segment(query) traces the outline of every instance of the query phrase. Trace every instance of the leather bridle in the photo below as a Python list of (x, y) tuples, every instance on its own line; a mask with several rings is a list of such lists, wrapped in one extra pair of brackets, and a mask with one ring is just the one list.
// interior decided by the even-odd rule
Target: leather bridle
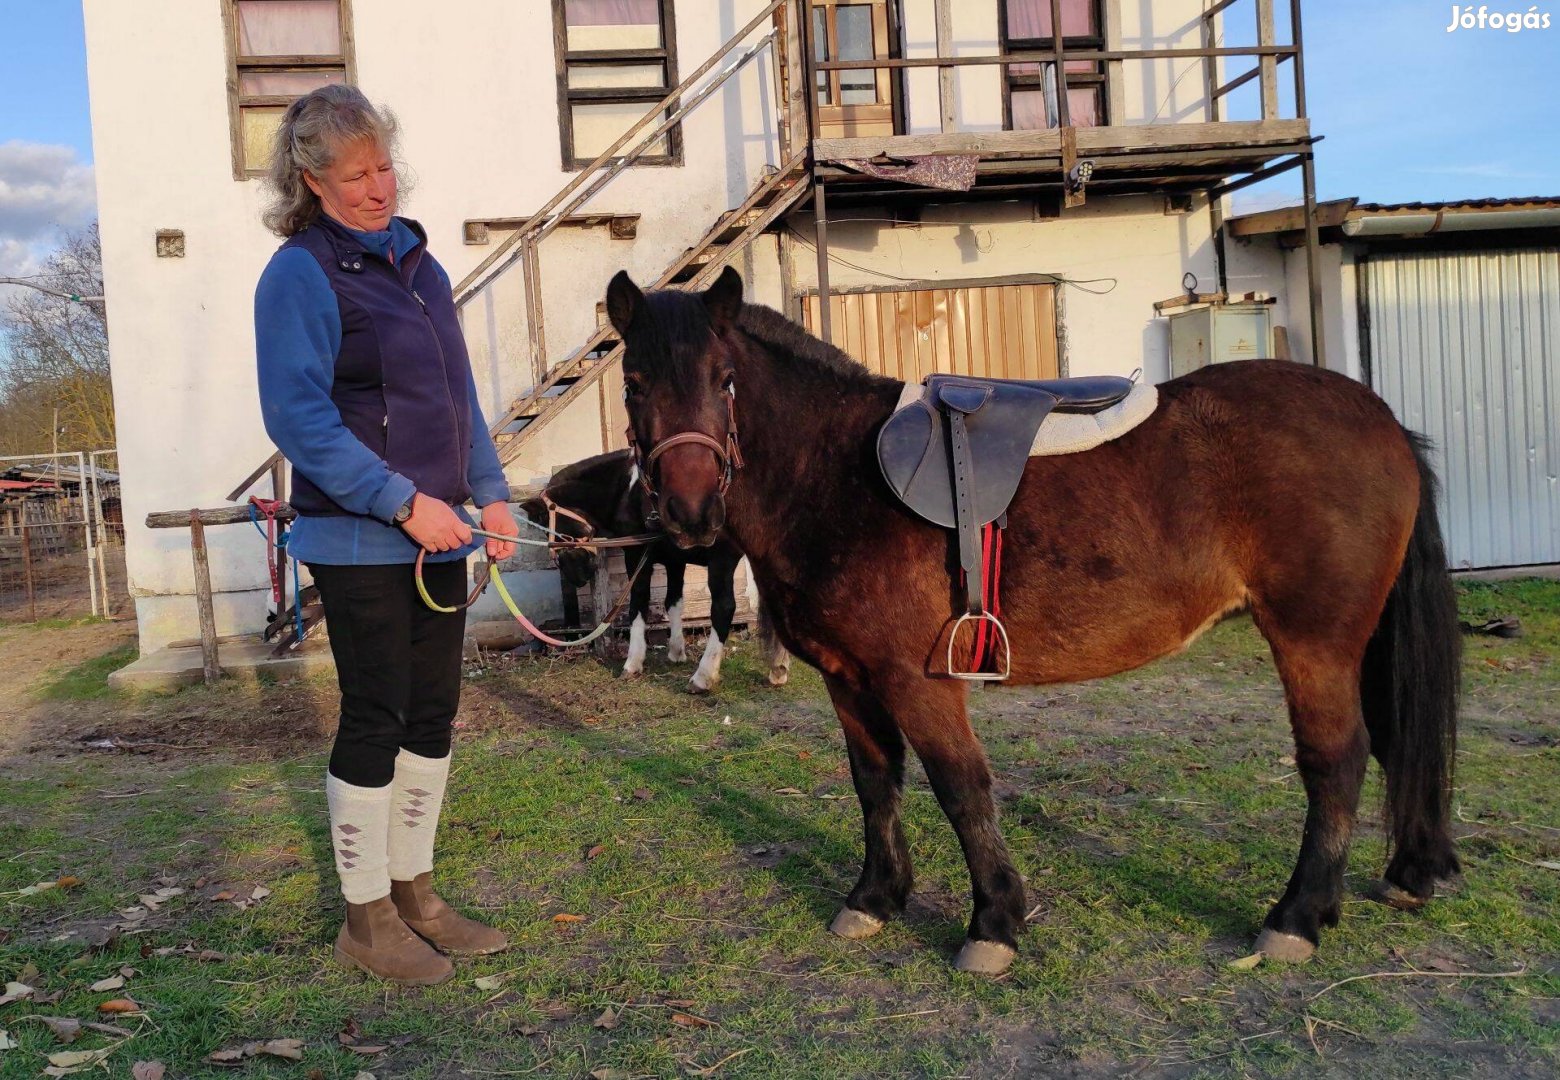
[(721, 479), (716, 493), (723, 498), (730, 485), (735, 471), (744, 467), (734, 409), (735, 389), (728, 386), (723, 392), (727, 399), (727, 422), (724, 444), (701, 432), (685, 431), (671, 435), (655, 444), (647, 455), (635, 437), (631, 423), (626, 436), (638, 470), (640, 484), (648, 500), (647, 527), (658, 530), (661, 526), (659, 511), (659, 496), (654, 484), (653, 471), (659, 458), (672, 448), (683, 445), (700, 445), (714, 453), (721, 467)]

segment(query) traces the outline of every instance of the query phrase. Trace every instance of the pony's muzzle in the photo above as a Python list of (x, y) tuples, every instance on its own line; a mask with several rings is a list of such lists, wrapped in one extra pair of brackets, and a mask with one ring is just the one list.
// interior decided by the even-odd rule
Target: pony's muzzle
[(718, 492), (712, 492), (696, 504), (678, 495), (665, 495), (662, 500), (661, 515), (666, 531), (678, 548), (684, 550), (712, 545), (725, 522), (725, 510), (723, 498)]

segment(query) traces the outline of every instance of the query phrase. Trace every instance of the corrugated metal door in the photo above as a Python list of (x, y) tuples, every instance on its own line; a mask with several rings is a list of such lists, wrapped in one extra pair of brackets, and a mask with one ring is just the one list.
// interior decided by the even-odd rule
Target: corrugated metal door
[(1436, 464), (1443, 481), (1442, 521), (1452, 566), (1475, 568), (1560, 563), (1560, 328), (1560, 249), (1372, 256), (1365, 265), (1371, 382), (1407, 427), (1431, 437), (1437, 446)]
[[(936, 372), (1004, 378), (1040, 379), (1057, 377), (1059, 371), (1055, 284), (1047, 280), (985, 286), (965, 285), (944, 288), (838, 293), (830, 295), (832, 336), (836, 345), (874, 371), (915, 383)], [(819, 296), (808, 295), (803, 310), (808, 331), (818, 333)]]

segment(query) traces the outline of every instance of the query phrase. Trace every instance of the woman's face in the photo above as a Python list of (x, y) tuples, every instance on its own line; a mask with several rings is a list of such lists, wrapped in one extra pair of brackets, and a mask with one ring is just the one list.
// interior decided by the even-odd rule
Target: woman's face
[(325, 212), (346, 226), (361, 231), (382, 231), (387, 229), (396, 208), (397, 180), (394, 166), (388, 149), (372, 140), (365, 138), (344, 146), (331, 164), (320, 175), (304, 171), (305, 182), (319, 198)]

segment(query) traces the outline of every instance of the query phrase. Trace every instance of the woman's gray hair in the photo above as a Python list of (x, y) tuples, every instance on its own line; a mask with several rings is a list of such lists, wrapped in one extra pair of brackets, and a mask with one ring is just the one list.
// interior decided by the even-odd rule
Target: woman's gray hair
[(289, 105), (275, 134), (267, 181), (275, 196), (261, 217), (265, 226), (279, 236), (290, 237), (311, 224), (320, 214), (320, 201), (303, 179), (305, 170), (319, 177), (343, 148), (366, 137), (395, 154), (399, 126), (392, 112), (382, 107), (376, 108), (356, 87), (330, 84), (307, 93)]

